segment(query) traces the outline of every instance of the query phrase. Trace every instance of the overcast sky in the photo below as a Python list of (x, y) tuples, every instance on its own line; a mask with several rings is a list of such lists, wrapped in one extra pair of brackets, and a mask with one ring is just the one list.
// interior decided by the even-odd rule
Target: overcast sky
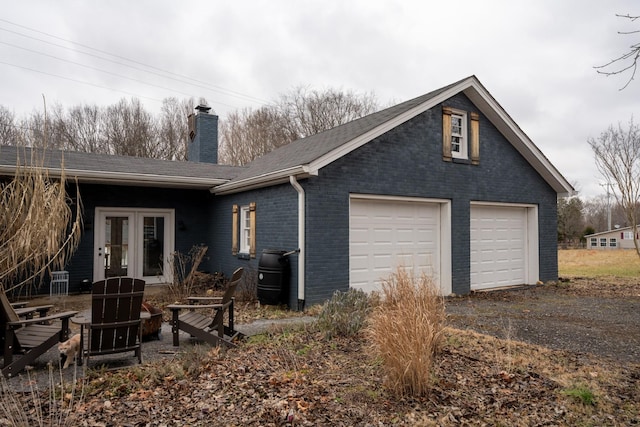
[(615, 14), (640, 15), (640, 3), (631, 0), (433, 1), (324, 0), (320, 1), (129, 1), (10, 1), (0, 0), (0, 103), (20, 117), (42, 107), (44, 94), (47, 104), (59, 103), (66, 107), (84, 103), (110, 106), (123, 98), (137, 97), (150, 111), (157, 112), (164, 97), (204, 97), (221, 117), (236, 109), (266, 105), (294, 87), (304, 85), (314, 89), (333, 88), (373, 94), (384, 106), (415, 97), (474, 74), (557, 168), (586, 198), (605, 193), (587, 139), (598, 135), (610, 125), (627, 124), (640, 105), (640, 76), (622, 91), (629, 75), (604, 77), (593, 69), (626, 52), (631, 44), (639, 42), (640, 35), (621, 35), (617, 32), (640, 29), (640, 21), (635, 24)]

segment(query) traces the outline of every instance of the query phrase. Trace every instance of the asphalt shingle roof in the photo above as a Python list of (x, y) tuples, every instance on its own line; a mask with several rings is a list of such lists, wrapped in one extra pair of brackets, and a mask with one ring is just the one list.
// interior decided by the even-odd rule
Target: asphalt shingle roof
[[(167, 179), (176, 178), (198, 178), (198, 179), (227, 181), (232, 179), (245, 168), (205, 163), (162, 160), (138, 157), (122, 156), (55, 150), (46, 150), (44, 166), (51, 169), (59, 169), (64, 158), (64, 169), (70, 174), (82, 178), (84, 172), (105, 172), (117, 174), (136, 174), (163, 177)], [(30, 156), (30, 149), (13, 146), (0, 146), (0, 166), (15, 167), (19, 156), (23, 164), (26, 156)]]
[(264, 155), (248, 164), (246, 170), (240, 172), (231, 182), (239, 181), (302, 165), (306, 165), (338, 148), (342, 145), (372, 130), (399, 115), (429, 100), (459, 83), (459, 81), (421, 96), (344, 124), (323, 132), (300, 139)]

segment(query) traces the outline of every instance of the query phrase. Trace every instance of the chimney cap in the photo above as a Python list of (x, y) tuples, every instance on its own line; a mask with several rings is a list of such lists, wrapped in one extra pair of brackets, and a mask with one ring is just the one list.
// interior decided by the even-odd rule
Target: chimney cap
[(194, 108), (198, 111), (198, 113), (208, 114), (211, 109), (211, 107), (210, 107), (205, 104), (200, 104)]

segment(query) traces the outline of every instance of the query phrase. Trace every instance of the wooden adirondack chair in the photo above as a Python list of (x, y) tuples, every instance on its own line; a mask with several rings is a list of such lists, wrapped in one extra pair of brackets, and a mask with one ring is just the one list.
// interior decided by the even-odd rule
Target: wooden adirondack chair
[[(218, 345), (223, 344), (231, 347), (235, 346), (234, 341), (242, 338), (242, 334), (234, 329), (234, 293), (242, 277), (243, 269), (239, 268), (234, 272), (225, 292), (222, 297), (188, 297), (189, 305), (174, 304), (166, 306), (172, 311), (172, 323), (173, 345), (179, 347), (179, 332), (181, 329), (197, 339), (204, 341), (212, 345)], [(228, 325), (224, 324), (225, 312), (228, 312)], [(210, 316), (200, 311), (213, 311), (214, 315)], [(188, 310), (181, 314), (180, 310)]]
[[(142, 364), (141, 338), (141, 320), (140, 316), (145, 284), (143, 280), (126, 277), (114, 277), (92, 283), (92, 303), (91, 318), (75, 318), (71, 321), (81, 324), (81, 344), (83, 360), (89, 361), (89, 357), (133, 351), (138, 360)], [(85, 338), (87, 342), (85, 349)]]
[[(0, 290), (0, 309), (2, 313), (1, 322), (4, 328), (1, 338), (4, 345), (4, 364), (1, 373), (6, 377), (11, 377), (15, 375), (52, 347), (68, 339), (69, 331), (69, 319), (78, 313), (74, 311), (70, 311), (32, 318), (24, 318), (25, 313), (21, 313), (23, 317), (19, 315), (10, 303), (5, 293)], [(20, 355), (20, 357), (14, 360), (14, 355)]]

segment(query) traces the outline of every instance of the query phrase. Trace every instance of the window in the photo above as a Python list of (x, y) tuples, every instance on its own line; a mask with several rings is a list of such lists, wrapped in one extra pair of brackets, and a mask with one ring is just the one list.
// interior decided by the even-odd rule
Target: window
[(232, 215), (232, 254), (235, 255), (241, 254), (245, 257), (255, 258), (256, 254), (256, 231), (255, 227), (256, 221), (256, 203), (249, 203), (251, 204), (240, 207), (233, 205)]
[(629, 231), (625, 231), (624, 234), (623, 239), (633, 240), (633, 232)]
[(471, 160), (471, 164), (478, 165), (480, 156), (479, 143), (480, 132), (479, 129), (479, 121), (480, 117), (478, 113), (472, 112), (470, 114), (471, 121), (470, 122), (471, 127), (468, 131), (467, 112), (453, 109), (448, 107), (443, 107), (443, 160), (448, 161), (455, 159)]
[(596, 247), (598, 246), (597, 239), (598, 238), (592, 237), (590, 239), (590, 247)]
[(466, 115), (457, 113), (453, 113), (451, 116), (451, 152), (453, 158), (462, 158), (466, 159), (468, 157), (466, 139)]
[(607, 245), (607, 239), (605, 238), (600, 238), (600, 246), (602, 247), (606, 247)]
[(617, 247), (617, 239), (615, 238), (610, 238), (609, 241), (609, 246), (612, 247)]
[(251, 246), (251, 240), (250, 235), (251, 229), (250, 210), (249, 205), (240, 207), (240, 253), (249, 254)]

